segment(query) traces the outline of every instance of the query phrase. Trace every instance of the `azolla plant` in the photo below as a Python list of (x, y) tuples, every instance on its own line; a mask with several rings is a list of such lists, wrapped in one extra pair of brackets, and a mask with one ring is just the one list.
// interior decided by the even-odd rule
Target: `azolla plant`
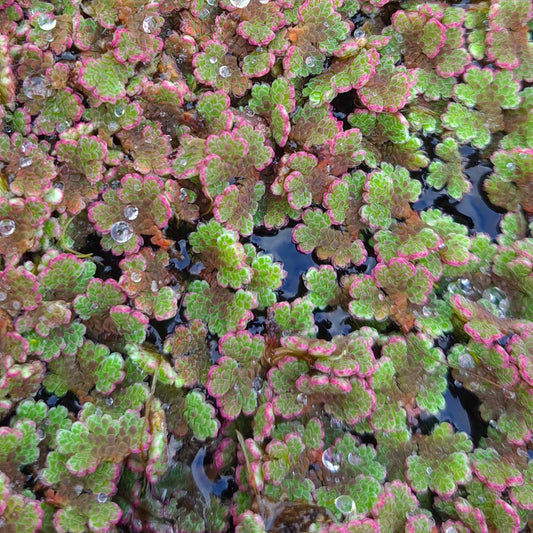
[[(1, 532), (166, 532), (515, 533), (529, 531), (533, 520), (533, 241), (531, 236), (533, 209), (533, 46), (530, 42), (533, 8), (528, 0), (483, 0), (470, 3), (373, 0), (0, 0), (0, 507)], [(464, 404), (470, 423), (452, 415), (458, 397)]]

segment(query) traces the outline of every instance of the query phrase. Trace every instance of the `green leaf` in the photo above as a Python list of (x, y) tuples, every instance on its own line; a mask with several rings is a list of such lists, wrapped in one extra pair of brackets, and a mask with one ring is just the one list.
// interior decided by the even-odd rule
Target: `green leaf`
[(189, 426), (192, 430), (194, 437), (202, 441), (208, 438), (215, 438), (221, 425), (215, 415), (215, 411), (212, 405), (206, 402), (204, 395), (198, 391), (190, 391), (185, 398), (185, 403), (186, 407), (184, 412), (184, 416)]

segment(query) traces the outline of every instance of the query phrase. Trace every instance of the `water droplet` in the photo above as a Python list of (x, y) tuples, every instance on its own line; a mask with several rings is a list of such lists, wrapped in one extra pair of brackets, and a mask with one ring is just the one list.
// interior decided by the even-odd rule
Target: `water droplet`
[(44, 31), (49, 31), (53, 30), (56, 26), (57, 22), (56, 19), (42, 14), (40, 15), (39, 15), (37, 19), (37, 23), (40, 29)]
[(347, 495), (341, 495), (335, 499), (334, 504), (337, 509), (341, 513), (346, 516), (354, 513), (356, 509), (355, 503), (351, 497)]
[(522, 448), (518, 448), (516, 452), (518, 456), (523, 457), (527, 457), (528, 454), (526, 450)]
[(324, 29), (328, 29), (329, 28), (329, 24), (326, 20), (326, 22), (323, 22), (323, 25)]
[(342, 429), (343, 425), (343, 422), (340, 420), (336, 418), (332, 417), (330, 420), (330, 427), (336, 429)]
[(209, 11), (206, 7), (199, 12), (199, 16), (200, 20), (205, 20), (209, 15)]
[(26, 140), (21, 144), (20, 149), (23, 154), (27, 154), (28, 152), (29, 151), (35, 147), (35, 145), (30, 141)]
[(500, 301), (497, 308), (499, 317), (502, 318), (506, 317), (508, 309), (510, 304), (508, 299), (504, 297), (504, 299)]
[(142, 24), (142, 28), (145, 33), (150, 34), (156, 30), (157, 26), (157, 24), (153, 16), (148, 16), (143, 20)]
[(226, 66), (221, 66), (219, 69), (219, 75), (223, 78), (227, 78), (231, 76), (231, 72), (229, 68)]
[(304, 393), (299, 393), (296, 398), (297, 402), (303, 405), (306, 405), (307, 403), (307, 395), (303, 394)]
[(29, 99), (33, 98), (35, 96), (46, 97), (50, 95), (51, 91), (49, 87), (49, 82), (41, 77), (37, 76), (33, 77), (24, 79), (23, 87), (23, 91), (26, 97)]
[(262, 386), (263, 384), (261, 378), (260, 378), (257, 376), (253, 379), (252, 384), (252, 389), (256, 391), (257, 394), (260, 394), (262, 391)]
[(158, 285), (157, 281), (153, 280), (152, 279), (150, 287), (152, 292), (157, 292), (158, 290)]
[(450, 526), (445, 529), (444, 533), (458, 533), (458, 531), (454, 526)]
[(207, 4), (211, 6), (214, 6), (215, 5), (217, 0), (206, 0)]
[(54, 39), (54, 37), (52, 33), (48, 32), (46, 34), (45, 32), (44, 38), (46, 42), (52, 42)]
[(59, 122), (56, 126), (56, 131), (59, 133), (61, 133), (68, 129), (70, 126), (70, 122), (68, 121), (61, 121), (63, 122)]
[(31, 165), (32, 163), (32, 158), (28, 157), (20, 157), (19, 160), (19, 164), (20, 168), (25, 168)]
[(473, 358), (470, 354), (466, 353), (464, 353), (458, 356), (458, 363), (461, 368), (466, 369), (470, 369), (475, 368), (475, 362)]
[(244, 109), (245, 114), (249, 117), (253, 117), (255, 114), (255, 113), (249, 106), (245, 106)]
[(235, 7), (240, 9), (244, 8), (248, 6), (250, 2), (250, 0), (230, 0), (230, 4)]
[(506, 399), (514, 400), (516, 398), (516, 394), (514, 392), (507, 389), (503, 389), (503, 393)]
[(305, 64), (309, 67), (313, 67), (315, 64), (315, 60), (313, 57), (309, 56), (307, 56), (305, 60)]
[(422, 311), (422, 315), (425, 317), (430, 317), (432, 315), (431, 311), (426, 307), (428, 306), (423, 306)]
[(180, 193), (178, 197), (179, 202), (180, 201), (183, 201), (188, 197), (187, 192), (184, 188), (180, 188)]
[(134, 205), (128, 205), (124, 208), (123, 212), (124, 216), (126, 219), (131, 221), (136, 219), (137, 218), (139, 213), (139, 209)]
[(514, 163), (510, 162), (506, 164), (506, 169), (510, 171), (511, 171), (515, 170), (515, 166)]
[(107, 502), (108, 498), (107, 497), (104, 493), (99, 493), (97, 496), (97, 500), (99, 503), (103, 503)]
[(112, 225), (110, 232), (111, 237), (117, 244), (122, 244), (128, 241), (133, 235), (133, 231), (131, 227), (127, 222), (123, 221), (118, 221)]
[(212, 64), (216, 64), (218, 62), (218, 58), (213, 56), (212, 56), (209, 58), (209, 62)]
[(384, 294), (380, 292), (378, 295), (378, 299), (379, 301), (383, 301), (385, 300), (385, 296), (383, 295)]
[(5, 219), (0, 221), (0, 237), (5, 237), (9, 236), (13, 234), (15, 230), (15, 223), (13, 220), (9, 219)]
[(360, 456), (352, 453), (350, 452), (347, 457), (347, 460), (349, 464), (353, 466), (357, 466), (362, 463), (362, 460)]
[(329, 448), (323, 452), (322, 457), (322, 462), (325, 468), (334, 474), (340, 470), (339, 459), (338, 455)]
[(13, 300), (11, 303), (11, 307), (16, 311), (20, 310), (21, 306), (21, 303), (17, 300)]
[(125, 107), (119, 104), (116, 104), (113, 109), (113, 113), (116, 117), (120, 117), (124, 115), (125, 111)]
[(132, 272), (130, 276), (131, 280), (135, 283), (136, 283), (140, 282), (142, 278), (142, 274), (139, 272)]
[(469, 279), (464, 278), (458, 280), (458, 283), (461, 290), (465, 295), (470, 293), (472, 291), (472, 287)]
[(113, 404), (113, 398), (109, 397), (107, 397), (106, 399), (105, 397), (104, 403), (108, 406), (112, 406)]
[(426, 469), (426, 473), (427, 475), (431, 475), (432, 471), (432, 468), (431, 467), (427, 467)]
[(365, 32), (362, 30), (356, 30), (355, 32), (354, 30), (353, 36), (356, 40), (357, 39), (365, 37)]
[(0, 302), (5, 301), (7, 297), (7, 294), (5, 292), (1, 291), (0, 292)]
[(79, 484), (78, 484), (74, 486), (74, 491), (76, 495), (80, 495), (81, 494), (83, 490), (83, 486)]

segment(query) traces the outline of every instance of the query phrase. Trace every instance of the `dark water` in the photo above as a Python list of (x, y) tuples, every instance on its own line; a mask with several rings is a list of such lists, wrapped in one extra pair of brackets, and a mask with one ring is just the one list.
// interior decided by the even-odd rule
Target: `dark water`
[(275, 232), (264, 232), (252, 235), (249, 240), (256, 246), (257, 250), (265, 253), (272, 254), (275, 261), (281, 262), (288, 273), (281, 286), (278, 293), (280, 297), (279, 301), (289, 301), (299, 296), (300, 288), (304, 288), (301, 282), (301, 277), (310, 267), (319, 265), (314, 260), (312, 255), (300, 253), (292, 241), (292, 227), (287, 227)]
[[(438, 208), (445, 213), (453, 217), (455, 221), (467, 227), (470, 235), (481, 232), (486, 233), (493, 239), (497, 237), (501, 220), (505, 212), (490, 204), (486, 195), (482, 188), (483, 180), (491, 174), (492, 168), (491, 164), (480, 160), (478, 151), (468, 146), (463, 146), (459, 149), (465, 160), (464, 172), (472, 184), (470, 192), (464, 195), (462, 199), (458, 201), (448, 196), (444, 190), (437, 190), (425, 185), (418, 201), (413, 204), (413, 210), (422, 211), (432, 208)], [(426, 145), (427, 152), (431, 156), (434, 147)], [(421, 172), (422, 181), (427, 174), (426, 170)]]

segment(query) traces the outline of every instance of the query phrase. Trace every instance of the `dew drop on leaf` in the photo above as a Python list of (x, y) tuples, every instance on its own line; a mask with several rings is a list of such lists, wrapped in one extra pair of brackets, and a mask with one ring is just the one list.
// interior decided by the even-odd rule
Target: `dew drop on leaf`
[(353, 37), (356, 39), (363, 38), (365, 36), (365, 32), (362, 30), (356, 30), (355, 32), (354, 30)]
[[(18, 311), (21, 307), (21, 303), (17, 300), (15, 300), (11, 302), (11, 307), (16, 311)], [(45, 318), (43, 317), (42, 317), (43, 319)]]
[(151, 282), (151, 291), (153, 292), (157, 292), (158, 290), (158, 285), (157, 281), (153, 280)]
[(21, 144), (20, 148), (22, 153), (25, 154), (31, 149), (35, 147), (35, 145), (30, 141), (26, 140)]
[(341, 495), (335, 499), (334, 504), (338, 511), (345, 515), (349, 515), (355, 512), (356, 508), (355, 503), (351, 497), (347, 495)]
[(250, 0), (230, 0), (230, 4), (235, 7), (240, 9), (244, 8), (248, 6), (250, 2)]
[(350, 452), (347, 457), (347, 460), (350, 465), (355, 466), (359, 465), (362, 461), (361, 457), (357, 455)]
[(45, 97), (49, 96), (51, 93), (49, 86), (49, 82), (41, 77), (37, 76), (33, 77), (24, 79), (23, 90), (24, 94), (28, 99), (32, 99), (34, 96)]
[(458, 533), (458, 531), (454, 526), (450, 526), (445, 529), (444, 533)]
[(32, 161), (33, 160), (29, 157), (22, 157), (20, 158), (19, 159), (19, 164), (20, 168), (25, 168), (31, 165)]
[(104, 403), (108, 406), (112, 406), (113, 404), (113, 398), (109, 397), (107, 397), (106, 399), (105, 397)]
[(113, 109), (113, 113), (116, 117), (120, 117), (124, 115), (125, 111), (125, 107), (119, 104), (116, 104)]
[(337, 454), (335, 454), (332, 450), (328, 448), (323, 452), (322, 457), (322, 462), (325, 468), (334, 474), (340, 470), (340, 466), (338, 462), (339, 459)]
[(475, 362), (473, 358), (470, 354), (466, 353), (464, 353), (458, 356), (458, 363), (461, 368), (466, 369), (471, 369), (475, 367)]
[(231, 72), (229, 68), (226, 66), (221, 66), (219, 69), (219, 75), (223, 78), (227, 78), (231, 76)]
[(59, 122), (56, 126), (56, 131), (59, 133), (61, 133), (68, 129), (70, 126), (70, 122), (68, 121), (62, 121), (64, 122)]
[(303, 394), (304, 393), (299, 393), (297, 396), (296, 401), (301, 404), (304, 405), (308, 404), (307, 403), (307, 395)]
[(5, 237), (9, 236), (13, 234), (15, 230), (15, 223), (13, 220), (9, 219), (5, 219), (0, 221), (0, 237)]
[(313, 67), (315, 64), (315, 60), (313, 57), (309, 56), (307, 56), (305, 60), (305, 64), (309, 67)]
[(265, 4), (266, 4), (270, 1), (268, 0), (259, 0), (259, 3), (264, 5)]
[(262, 390), (262, 381), (260, 377), (257, 376), (253, 379), (252, 384), (252, 388), (257, 394), (261, 394)]
[(209, 58), (209, 62), (212, 64), (216, 64), (218, 62), (218, 58), (213, 56), (212, 56)]
[(511, 162), (510, 162), (506, 164), (506, 168), (511, 171), (514, 170), (515, 170), (515, 165)]
[(5, 292), (0, 291), (0, 302), (4, 301), (5, 299), (6, 301), (7, 295)]
[(431, 475), (432, 471), (432, 468), (431, 467), (427, 467), (426, 469), (426, 473), (427, 475)]
[(214, 6), (215, 5), (217, 0), (206, 0), (207, 4), (211, 6)]
[(98, 493), (97, 497), (97, 501), (100, 503), (104, 503), (107, 502), (107, 496), (103, 493)]
[(209, 10), (205, 8), (199, 12), (199, 16), (200, 20), (202, 20), (206, 19), (209, 15)]
[(134, 220), (138, 217), (139, 211), (139, 209), (134, 205), (128, 205), (124, 208), (123, 213), (125, 218), (130, 221)]
[(155, 20), (152, 16), (148, 16), (143, 20), (142, 24), (142, 28), (145, 33), (150, 34), (156, 29), (157, 25), (156, 21)]
[(120, 221), (113, 224), (110, 231), (111, 238), (117, 243), (122, 244), (126, 242), (133, 236), (133, 232), (131, 227), (126, 221)]
[(472, 287), (470, 282), (468, 279), (464, 278), (465, 279), (459, 279), (458, 282), (460, 288), (463, 293), (463, 294), (467, 295), (468, 294), (472, 291)]
[(83, 486), (79, 484), (74, 486), (74, 491), (76, 495), (80, 495), (81, 494), (83, 490)]
[(138, 272), (132, 272), (130, 276), (131, 280), (135, 283), (136, 283), (140, 282), (142, 278), (142, 274)]
[(51, 18), (45, 15), (40, 14), (37, 19), (37, 23), (40, 29), (44, 31), (49, 31), (53, 30), (56, 26), (57, 22), (55, 18)]

